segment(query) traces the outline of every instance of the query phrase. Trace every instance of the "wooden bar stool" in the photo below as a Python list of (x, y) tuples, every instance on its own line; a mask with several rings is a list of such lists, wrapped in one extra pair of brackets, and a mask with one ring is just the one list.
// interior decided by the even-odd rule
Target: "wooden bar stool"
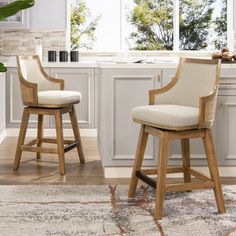
[[(215, 152), (210, 128), (212, 127), (214, 121), (218, 90), (220, 74), (220, 61), (184, 58), (180, 58), (179, 66), (175, 78), (166, 86), (162, 88), (149, 91), (149, 105), (145, 106), (137, 107), (132, 110), (132, 115), (134, 122), (140, 123), (141, 127), (129, 190), (128, 196), (134, 198), (137, 186), (138, 179), (140, 179), (156, 189), (155, 216), (157, 220), (161, 220), (163, 213), (163, 208), (164, 192), (190, 191), (196, 189), (204, 189), (213, 188), (219, 213), (224, 213), (225, 209), (224, 202)], [(210, 172), (210, 178), (199, 172), (192, 169), (190, 165), (190, 153), (189, 138), (202, 138)], [(159, 136), (160, 140), (158, 163), (158, 168), (152, 169), (141, 169), (145, 150), (149, 133), (154, 136)], [(169, 142), (175, 139), (181, 139), (182, 148), (183, 166), (167, 168)], [(184, 183), (172, 184), (166, 184), (166, 175), (172, 173), (183, 173), (184, 177)], [(195, 177), (201, 182), (191, 182), (191, 176)], [(147, 175), (157, 175), (157, 181), (156, 181)]]
[[(59, 166), (61, 175), (65, 175), (65, 165), (64, 154), (74, 148), (77, 148), (79, 157), (81, 163), (85, 163), (85, 159), (75, 110), (74, 105), (80, 102), (81, 98), (81, 94), (79, 92), (71, 91), (64, 91), (64, 81), (50, 77), (44, 70), (41, 64), (38, 56), (29, 56), (25, 57), (21, 56), (17, 56), (17, 63), (22, 99), (24, 108), (20, 130), (15, 157), (14, 166), (14, 170), (18, 170), (23, 150), (24, 151), (31, 152), (36, 152), (37, 159), (41, 159), (41, 153), (57, 154), (59, 159)], [(44, 115), (53, 115), (55, 118), (57, 139), (43, 138), (43, 125)], [(38, 127), (37, 138), (25, 144), (24, 144), (29, 118), (32, 113), (38, 115)], [(75, 140), (64, 140), (63, 137), (62, 114), (66, 113), (69, 113)], [(50, 143), (57, 144), (57, 148), (48, 148), (42, 147), (42, 143)]]

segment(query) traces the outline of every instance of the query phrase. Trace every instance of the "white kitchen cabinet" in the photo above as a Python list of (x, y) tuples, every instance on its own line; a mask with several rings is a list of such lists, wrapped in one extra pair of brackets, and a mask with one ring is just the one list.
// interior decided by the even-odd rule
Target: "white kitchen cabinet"
[[(20, 86), (18, 76), (17, 69), (15, 68), (8, 68), (8, 70), (6, 74), (6, 92), (7, 90), (6, 97), (6, 110), (7, 128), (16, 128), (20, 127), (23, 110), (23, 106), (21, 98)], [(37, 116), (31, 114), (29, 122), (29, 127), (36, 127), (37, 123)], [(47, 117), (46, 116), (45, 123), (45, 127), (49, 127), (49, 121)]]
[[(14, 15), (5, 19), (3, 20), (5, 21), (0, 21), (0, 28), (3, 29), (25, 29), (29, 28), (29, 9), (28, 9), (21, 11)], [(7, 4), (11, 2), (13, 2), (13, 0), (2, 0), (1, 3)]]
[(224, 166), (231, 165), (236, 165), (236, 147), (235, 143), (236, 137), (235, 138), (236, 122), (236, 69), (232, 68), (222, 69), (221, 76), (219, 93), (218, 100), (218, 117), (217, 115), (218, 123), (217, 129), (218, 131), (218, 141), (217, 143), (219, 155), (219, 164)]
[[(95, 95), (94, 68), (50, 68), (50, 71), (47, 67), (45, 71), (55, 78), (60, 78), (65, 80), (65, 90), (77, 91), (81, 92), (82, 96), (82, 100), (80, 104), (75, 105), (79, 122), (81, 128), (95, 128)], [(7, 120), (7, 128), (17, 128), (20, 126), (23, 107), (22, 103), (18, 75), (16, 68), (8, 68), (7, 77), (7, 87), (6, 85), (7, 95), (6, 101), (7, 107), (7, 112), (6, 116)], [(46, 117), (45, 122), (45, 128), (54, 127), (54, 117)], [(36, 127), (37, 121), (37, 116), (31, 116), (29, 124), (29, 127)], [(63, 116), (64, 127), (71, 127), (69, 117), (68, 115)]]
[(67, 21), (67, 0), (35, 0), (35, 4), (33, 7), (29, 9), (30, 11), (30, 28), (36, 30), (64, 30), (66, 29)]
[[(98, 91), (99, 103), (98, 112), (99, 110), (98, 119), (98, 134), (99, 150), (101, 155), (103, 166), (132, 166), (133, 162), (138, 138), (140, 127), (140, 125), (136, 124), (132, 121), (131, 112), (132, 109), (137, 106), (148, 104), (148, 90), (160, 87), (160, 81), (161, 69), (101, 69), (98, 84), (99, 84)], [(154, 143), (155, 138), (149, 137), (148, 144), (144, 159), (144, 165), (152, 165), (156, 164), (156, 160), (157, 154), (156, 150), (157, 146)]]
[(218, 97), (219, 103), (219, 114), (218, 118), (219, 124), (217, 128), (218, 128), (218, 144), (217, 142), (220, 157), (219, 160), (219, 164), (224, 166), (229, 165), (236, 165), (236, 147), (235, 143), (236, 137), (235, 139), (236, 121), (236, 95), (234, 96), (220, 96)]
[[(146, 69), (102, 68), (100, 70), (98, 84), (99, 97), (98, 116), (98, 145), (104, 167), (123, 166), (132, 166), (135, 153), (140, 125), (134, 123), (131, 118), (131, 111), (133, 107), (148, 104), (148, 90), (157, 87), (164, 86), (169, 83), (175, 74), (177, 68), (159, 69)], [(235, 123), (236, 111), (236, 82), (235, 69), (231, 68), (224, 68), (221, 72), (221, 79), (215, 121), (212, 130), (216, 153), (219, 165), (236, 165), (236, 160), (235, 131), (236, 127)], [(191, 164), (194, 166), (205, 166), (207, 162), (202, 140), (200, 139), (190, 139), (191, 157)], [(145, 155), (144, 165), (149, 166), (156, 166), (156, 160), (158, 153), (158, 145), (157, 141), (150, 137)], [(169, 165), (182, 165), (181, 145), (180, 140), (175, 140), (170, 143), (169, 156)], [(161, 74), (161, 80), (159, 79)]]
[(5, 131), (6, 127), (6, 94), (5, 73), (0, 73), (0, 144), (1, 142), (1, 134)]
[[(82, 95), (82, 100), (79, 104), (75, 105), (78, 118), (78, 123), (79, 121), (80, 128), (95, 128), (95, 88), (94, 69), (92, 68), (50, 68), (50, 75), (53, 77), (63, 79), (65, 82), (65, 90), (75, 91), (79, 91)], [(63, 118), (64, 127), (71, 127), (70, 122), (69, 115), (64, 115)], [(54, 127), (54, 118), (50, 117), (50, 127)]]

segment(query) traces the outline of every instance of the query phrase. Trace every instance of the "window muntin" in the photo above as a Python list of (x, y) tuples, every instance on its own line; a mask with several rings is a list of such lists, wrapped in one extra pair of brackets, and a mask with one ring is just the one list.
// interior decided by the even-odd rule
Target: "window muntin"
[[(199, 51), (204, 50), (213, 51), (227, 45), (229, 33), (227, 35), (227, 20), (229, 17), (227, 7), (227, 0), (98, 0), (72, 0), (72, 5), (78, 2), (85, 2), (89, 10), (88, 21), (98, 17), (98, 21), (92, 36), (94, 40), (93, 44), (86, 47), (81, 43), (80, 49), (84, 50), (103, 51), (134, 50), (195, 50)], [(83, 42), (89, 43), (88, 38), (84, 37)]]

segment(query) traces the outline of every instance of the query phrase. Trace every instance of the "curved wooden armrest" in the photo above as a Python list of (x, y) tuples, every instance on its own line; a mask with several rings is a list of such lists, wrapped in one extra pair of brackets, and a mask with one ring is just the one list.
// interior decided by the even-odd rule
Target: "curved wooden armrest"
[(178, 77), (173, 77), (172, 81), (170, 82), (165, 86), (161, 88), (157, 89), (149, 90), (149, 105), (154, 105), (155, 103), (155, 96), (159, 94), (165, 93), (166, 92), (173, 87), (176, 83), (178, 79), (176, 78)]
[(37, 83), (32, 83), (28, 81), (21, 78), (20, 80), (20, 84), (21, 90), (22, 98), (24, 105), (30, 105), (37, 104), (38, 102), (38, 97), (37, 93), (38, 91), (38, 87)]
[(218, 89), (214, 89), (216, 90), (207, 96), (204, 96), (199, 98), (199, 127), (202, 128), (207, 128), (211, 127), (214, 121), (215, 115), (216, 106), (217, 100)]
[(60, 87), (60, 90), (64, 90), (64, 80), (55, 78), (48, 76), (47, 75), (47, 79), (52, 82), (54, 83), (58, 83)]

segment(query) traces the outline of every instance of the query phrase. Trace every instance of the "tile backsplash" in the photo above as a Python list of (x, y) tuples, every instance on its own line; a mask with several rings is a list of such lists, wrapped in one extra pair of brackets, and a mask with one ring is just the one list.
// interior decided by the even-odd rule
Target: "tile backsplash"
[[(31, 30), (27, 29), (5, 30), (0, 29), (0, 57), (8, 57), (18, 55), (31, 55), (35, 53), (36, 38), (42, 38), (43, 50), (43, 57), (47, 57), (49, 50), (56, 50), (54, 51), (66, 50), (66, 32), (62, 30), (60, 31), (39, 31)], [(193, 53), (195, 57), (199, 53), (188, 52), (190, 53), (183, 52), (179, 53), (179, 52), (173, 53), (175, 52), (166, 51), (164, 52), (163, 51), (156, 53), (151, 52), (150, 55), (146, 52), (145, 56), (153, 56), (154, 54), (160, 56), (169, 56), (167, 55), (173, 56), (184, 55), (188, 56)], [(83, 53), (82, 51), (81, 55), (86, 56), (104, 56), (104, 52), (100, 53), (89, 52)], [(137, 56), (140, 54), (136, 52), (129, 52), (130, 56)], [(109, 56), (115, 56), (114, 52), (112, 53), (106, 53), (106, 55), (109, 54)], [(206, 56), (210, 56), (210, 52), (206, 52)], [(234, 46), (234, 50), (236, 53), (236, 43)], [(236, 31), (234, 37), (236, 41)], [(139, 55), (143, 57), (143, 52)], [(199, 55), (202, 56), (202, 53)]]
[(0, 30), (0, 56), (5, 57), (19, 55), (31, 55), (35, 53), (36, 38), (40, 37), (42, 39), (43, 51), (43, 56), (46, 57), (49, 50), (54, 50), (58, 51), (66, 49), (66, 35), (65, 31), (43, 31), (21, 30)]

